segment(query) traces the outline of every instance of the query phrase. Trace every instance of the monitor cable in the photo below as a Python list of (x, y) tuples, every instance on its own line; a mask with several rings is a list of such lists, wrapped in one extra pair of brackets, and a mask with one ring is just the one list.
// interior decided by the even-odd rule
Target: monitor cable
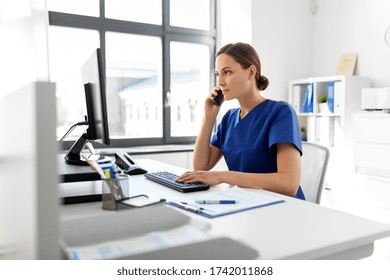
[(65, 138), (78, 126), (84, 125), (88, 125), (88, 121), (81, 121), (83, 122), (79, 122), (72, 125), (64, 135), (59, 141), (60, 142), (64, 141)]

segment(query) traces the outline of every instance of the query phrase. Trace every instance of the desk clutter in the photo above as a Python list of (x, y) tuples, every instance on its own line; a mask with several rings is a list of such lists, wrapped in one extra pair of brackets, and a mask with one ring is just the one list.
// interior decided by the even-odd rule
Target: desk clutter
[(112, 212), (108, 214), (62, 221), (60, 229), (60, 244), (65, 258), (75, 260), (84, 259), (88, 260), (103, 259), (253, 259), (259, 256), (258, 252), (247, 246), (230, 238), (213, 237), (208, 232), (211, 226), (207, 223), (193, 220), (189, 217), (164, 205), (155, 206), (127, 211)]
[(83, 155), (83, 158), (89, 166), (99, 174), (103, 178), (111, 178), (115, 177), (115, 175), (119, 173), (123, 173), (129, 175), (135, 175), (144, 174), (148, 171), (139, 166), (131, 157), (128, 153), (124, 152), (116, 152), (113, 156), (111, 162), (105, 163), (98, 163), (97, 161), (90, 157)]
[(99, 174), (102, 181), (102, 208), (105, 210), (122, 210), (130, 208), (148, 206), (165, 202), (166, 199), (150, 200), (148, 196), (143, 194), (130, 197), (126, 195), (129, 193), (129, 178), (128, 174), (137, 175), (146, 173), (147, 171), (139, 167), (131, 158), (127, 153), (115, 153), (115, 161), (108, 163), (100, 164), (94, 160), (86, 156), (82, 156), (89, 166)]

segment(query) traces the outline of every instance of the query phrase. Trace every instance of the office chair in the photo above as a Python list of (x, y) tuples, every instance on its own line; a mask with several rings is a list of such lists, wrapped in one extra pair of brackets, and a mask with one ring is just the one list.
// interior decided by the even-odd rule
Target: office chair
[(315, 203), (319, 204), (321, 199), (322, 190), (328, 164), (330, 153), (329, 149), (325, 147), (318, 144), (306, 142), (302, 142), (303, 154), (301, 158), (301, 187), (304, 193), (306, 200)]

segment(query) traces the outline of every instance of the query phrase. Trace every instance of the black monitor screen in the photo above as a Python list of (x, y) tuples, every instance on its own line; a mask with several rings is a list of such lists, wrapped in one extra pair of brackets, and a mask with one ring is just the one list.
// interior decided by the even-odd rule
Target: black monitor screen
[(81, 152), (84, 148), (88, 140), (96, 141), (106, 145), (110, 145), (107, 110), (106, 97), (105, 78), (101, 51), (98, 47), (86, 61), (82, 67), (81, 71), (82, 79), (84, 86), (87, 114), (88, 126), (87, 130), (74, 144), (65, 156), (65, 160), (68, 164), (83, 165), (87, 164), (81, 155)]
[(87, 140), (94, 140), (102, 143), (108, 145), (110, 144), (106, 101), (105, 78), (102, 60), (101, 51), (98, 47), (84, 64), (81, 70), (82, 76), (82, 80), (84, 84), (85, 93), (87, 109), (88, 124), (87, 135)]

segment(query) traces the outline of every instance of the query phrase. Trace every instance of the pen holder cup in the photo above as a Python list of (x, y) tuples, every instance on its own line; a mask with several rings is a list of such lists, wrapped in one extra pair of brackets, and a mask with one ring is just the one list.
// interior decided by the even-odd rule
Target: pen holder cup
[(128, 197), (129, 191), (129, 176), (125, 175), (120, 175), (115, 178), (106, 179), (102, 179), (102, 208), (105, 210), (119, 210), (117, 202), (122, 199)]

